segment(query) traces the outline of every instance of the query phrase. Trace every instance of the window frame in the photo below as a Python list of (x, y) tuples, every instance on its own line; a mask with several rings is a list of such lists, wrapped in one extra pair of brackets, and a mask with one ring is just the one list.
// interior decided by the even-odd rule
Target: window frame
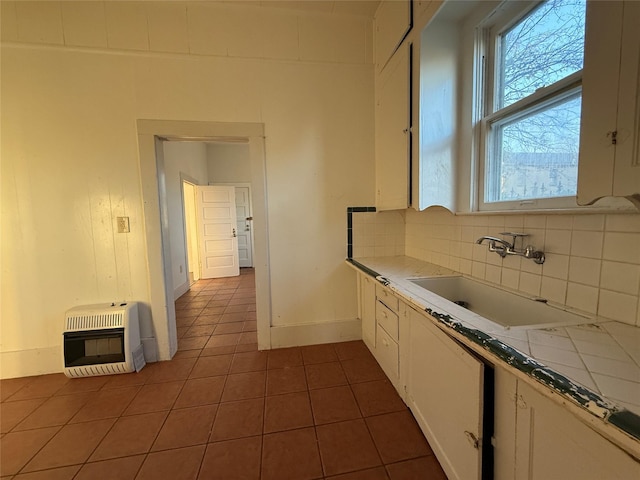
[(475, 211), (485, 212), (498, 211), (574, 209), (581, 208), (576, 201), (576, 196), (570, 196), (500, 201), (485, 201), (485, 194), (489, 181), (488, 161), (494, 153), (492, 129), (495, 125), (520, 118), (535, 111), (541, 111), (564, 99), (581, 91), (582, 85), (582, 69), (567, 76), (550, 85), (541, 88), (529, 95), (499, 110), (496, 97), (498, 90), (497, 80), (500, 66), (498, 61), (501, 36), (541, 4), (543, 0), (523, 2), (503, 2), (476, 27), (474, 55), (475, 71), (473, 90), (475, 110), (474, 115), (475, 141), (478, 146), (475, 163), (477, 166), (473, 181), (476, 195), (474, 195)]

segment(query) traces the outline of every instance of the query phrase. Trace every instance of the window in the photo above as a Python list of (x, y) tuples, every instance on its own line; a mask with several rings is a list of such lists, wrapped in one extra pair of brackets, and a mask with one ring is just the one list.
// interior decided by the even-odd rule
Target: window
[(577, 182), (581, 104), (581, 79), (584, 55), (584, 44), (586, 0), (546, 0), (524, 10), (521, 2), (504, 2), (503, 7), (491, 17), (491, 25), (485, 23), (479, 31), (476, 52), (483, 79), (476, 84), (479, 134), (479, 210), (488, 210), (571, 207), (575, 205)]

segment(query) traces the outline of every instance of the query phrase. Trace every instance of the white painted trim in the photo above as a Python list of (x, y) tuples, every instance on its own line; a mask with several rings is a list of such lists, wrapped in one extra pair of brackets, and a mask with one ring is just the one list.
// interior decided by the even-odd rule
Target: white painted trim
[[(22, 377), (63, 372), (63, 360), (62, 345), (57, 346), (18, 351), (0, 352), (0, 378), (5, 379), (9, 378)], [(60, 337), (62, 343), (62, 334)]]
[(174, 289), (174, 300), (176, 300), (181, 296), (187, 292), (190, 288), (189, 280), (188, 280)]
[(362, 338), (361, 319), (353, 319), (344, 321), (324, 322), (308, 324), (280, 326), (271, 327), (271, 348), (277, 348), (297, 346), (360, 340)]

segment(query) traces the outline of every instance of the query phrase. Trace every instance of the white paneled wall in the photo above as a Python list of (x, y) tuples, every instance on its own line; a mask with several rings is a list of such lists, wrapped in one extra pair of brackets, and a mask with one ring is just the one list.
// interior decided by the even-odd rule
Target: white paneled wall
[[(125, 299), (141, 301), (141, 328), (146, 338), (155, 335), (149, 307), (149, 271), (143, 213), (142, 197), (136, 124), (138, 119), (264, 123), (267, 179), (272, 325), (328, 324), (357, 318), (355, 286), (350, 269), (344, 263), (344, 213), (349, 205), (370, 205), (373, 200), (373, 79), (371, 18), (264, 7), (258, 2), (107, 2), (1, 1), (2, 87), (2, 283), (0, 364), (3, 377), (60, 371), (61, 324), (65, 310), (75, 305)], [(117, 216), (130, 216), (131, 232), (119, 235), (115, 229)]]
[(2, 41), (148, 52), (180, 53), (197, 55), (347, 63), (372, 63), (372, 19), (365, 16), (321, 14), (305, 11), (255, 6), (259, 3), (225, 2), (107, 1), (2, 1)]
[[(451, 268), (462, 273), (535, 296), (582, 311), (631, 324), (640, 325), (640, 214), (520, 215), (480, 215), (454, 216), (445, 210), (434, 208), (422, 212), (406, 211), (406, 255)], [(478, 245), (474, 242), (483, 235), (499, 236), (504, 230), (531, 234), (525, 241), (546, 252), (546, 261), (542, 266), (521, 257), (509, 256), (503, 259), (495, 253), (488, 252), (487, 245)]]

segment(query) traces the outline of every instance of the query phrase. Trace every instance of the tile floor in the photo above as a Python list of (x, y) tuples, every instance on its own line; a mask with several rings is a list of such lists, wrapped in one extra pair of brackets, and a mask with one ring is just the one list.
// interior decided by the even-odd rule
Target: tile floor
[(243, 269), (240, 277), (200, 281), (176, 302), (179, 350), (172, 361), (149, 364), (140, 373), (69, 380), (61, 374), (3, 380), (0, 384), (0, 475), (2, 479), (103, 480), (152, 479), (190, 480), (195, 479), (243, 479), (286, 480), (321, 479), (361, 480), (440, 479), (446, 478), (411, 414), (361, 341), (283, 349), (261, 352), (257, 350), (254, 277), (252, 269)]

